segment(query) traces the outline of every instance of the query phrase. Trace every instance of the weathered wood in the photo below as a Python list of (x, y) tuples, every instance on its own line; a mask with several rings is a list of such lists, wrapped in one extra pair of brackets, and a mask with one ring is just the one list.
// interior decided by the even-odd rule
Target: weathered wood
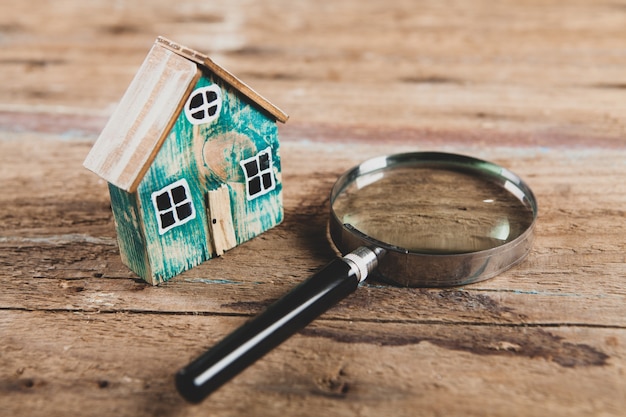
[(111, 118), (85, 160), (84, 165), (110, 183), (127, 192), (134, 192), (154, 159), (180, 111), (182, 104), (200, 74), (195, 64), (155, 44), (150, 51)]
[[(309, 415), (621, 416), (626, 408), (626, 237), (626, 108), (624, 104), (626, 11), (624, 4), (576, 1), (511, 2), (455, 1), (447, 3), (398, 1), (384, 2), (259, 2), (179, 3), (176, 8), (129, 3), (92, 2), (74, 7), (45, 4), (0, 3), (0, 67), (7, 82), (0, 84), (0, 412), (10, 416)], [(144, 283), (120, 262), (106, 183), (80, 166), (158, 33), (207, 53), (290, 112), (291, 122), (280, 126), (285, 215), (282, 225), (155, 288)], [(490, 281), (454, 289), (405, 289), (372, 281), (198, 406), (186, 405), (174, 391), (172, 373), (336, 255), (327, 239), (328, 192), (338, 174), (371, 156), (411, 150), (453, 151), (491, 160), (520, 174), (531, 185), (540, 205), (534, 249), (522, 264)]]
[[(381, 333), (381, 324), (319, 321), (234, 379), (199, 407), (189, 406), (174, 392), (171, 370), (182, 366), (198, 351), (217, 341), (231, 329), (243, 322), (244, 318), (171, 316), (165, 323), (161, 315), (105, 314), (6, 311), (0, 318), (0, 326), (12, 332), (2, 339), (2, 371), (2, 406), (7, 415), (26, 415), (33, 416), (73, 414), (95, 416), (115, 414), (122, 416), (170, 414), (197, 415), (280, 415), (287, 414), (318, 415), (331, 412), (335, 415), (353, 415), (356, 410), (369, 417), (394, 410), (400, 416), (443, 413), (458, 415), (535, 415), (547, 413), (553, 415), (620, 414), (624, 390), (619, 367), (601, 364), (619, 354), (626, 339), (609, 329), (581, 329), (499, 328), (401, 323), (389, 323)], [(587, 344), (601, 340), (602, 354)], [(43, 337), (41, 330), (44, 326), (50, 332)], [(165, 354), (173, 349), (178, 350), (176, 355)]]
[(208, 209), (209, 225), (211, 240), (216, 255), (221, 256), (228, 250), (236, 246), (237, 244), (234, 227), (232, 223), (232, 214), (230, 202), (230, 197), (228, 189), (224, 184), (217, 189), (208, 192)]

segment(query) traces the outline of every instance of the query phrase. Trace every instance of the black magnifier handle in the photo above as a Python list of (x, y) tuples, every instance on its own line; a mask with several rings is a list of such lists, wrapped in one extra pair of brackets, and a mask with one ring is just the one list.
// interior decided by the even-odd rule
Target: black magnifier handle
[(182, 369), (176, 375), (176, 386), (181, 395), (187, 400), (195, 403), (200, 401), (292, 335), (300, 330), (331, 307), (356, 290), (358, 286), (377, 265), (378, 256), (382, 256), (383, 250), (376, 248), (372, 249), (361, 247), (346, 256), (334, 260), (316, 274), (296, 287), (257, 316), (240, 327), (212, 348)]

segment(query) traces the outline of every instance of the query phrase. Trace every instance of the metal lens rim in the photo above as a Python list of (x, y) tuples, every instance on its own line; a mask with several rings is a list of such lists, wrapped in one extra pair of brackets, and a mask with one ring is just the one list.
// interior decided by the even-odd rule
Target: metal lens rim
[[(343, 255), (361, 246), (377, 247), (385, 250), (386, 254), (380, 264), (379, 271), (382, 279), (404, 286), (442, 286), (461, 285), (490, 278), (509, 268), (523, 259), (528, 253), (532, 244), (538, 211), (537, 201), (530, 187), (518, 176), (509, 170), (491, 162), (459, 154), (436, 152), (412, 152), (377, 157), (367, 160), (344, 173), (335, 183), (330, 192), (330, 216), (329, 227), (332, 241)], [(382, 242), (364, 234), (350, 225), (346, 225), (341, 222), (334, 210), (335, 199), (348, 186), (360, 177), (383, 170), (402, 166), (417, 167), (434, 167), (464, 172), (497, 184), (504, 188), (521, 201), (532, 213), (532, 221), (528, 228), (516, 238), (497, 247), (475, 252), (452, 254), (430, 254), (411, 251)], [(437, 273), (415, 269), (436, 267)], [(392, 276), (401, 273), (403, 278)]]

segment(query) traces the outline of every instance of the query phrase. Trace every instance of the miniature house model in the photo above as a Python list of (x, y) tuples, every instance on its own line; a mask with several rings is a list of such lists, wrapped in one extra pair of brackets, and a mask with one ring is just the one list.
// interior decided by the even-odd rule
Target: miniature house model
[(129, 268), (152, 284), (160, 283), (262, 233), (281, 222), (283, 217), (280, 155), (276, 121), (285, 122), (289, 117), (231, 74), (201, 54), (162, 38), (158, 38), (115, 111), (83, 164), (108, 182), (122, 260)]

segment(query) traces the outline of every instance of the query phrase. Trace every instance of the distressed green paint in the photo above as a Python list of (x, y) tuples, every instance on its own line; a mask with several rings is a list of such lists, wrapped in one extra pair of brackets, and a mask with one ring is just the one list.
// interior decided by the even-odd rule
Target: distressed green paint
[[(224, 184), (228, 186), (234, 227), (237, 245), (247, 241), (281, 222), (283, 218), (282, 199), (281, 164), (276, 122), (227, 85), (216, 79), (222, 93), (222, 108), (219, 118), (211, 123), (194, 127), (187, 119), (182, 110), (135, 193), (129, 194), (110, 186), (116, 222), (119, 216), (118, 233), (123, 260), (133, 271), (154, 284), (164, 281), (213, 257), (208, 221), (206, 217), (206, 193)], [(196, 214), (195, 218), (160, 235), (157, 216), (152, 201), (152, 194), (183, 178), (187, 181)], [(247, 201), (246, 194), (245, 176), (239, 162), (255, 155), (268, 147), (271, 149), (276, 189), (251, 201)], [(213, 84), (210, 74), (204, 74), (198, 81), (195, 89)]]
[[(170, 278), (210, 258), (211, 254), (208, 245), (207, 231), (208, 227), (205, 214), (204, 190), (199, 183), (193, 150), (193, 138), (191, 126), (182, 113), (177, 120), (137, 190), (144, 215), (144, 221), (147, 249), (153, 276), (159, 282)], [(182, 178), (186, 179), (190, 189), (191, 197), (196, 213), (195, 218), (160, 235), (157, 218), (152, 201), (152, 193), (158, 191)]]
[[(222, 111), (217, 123), (202, 125), (199, 130), (199, 136), (209, 142), (220, 136), (234, 132), (249, 139), (251, 146), (243, 146), (239, 143), (233, 143), (230, 148), (225, 149), (222, 156), (230, 168), (226, 173), (227, 178), (211, 175), (212, 167), (205, 162), (205, 168), (210, 172), (204, 178), (209, 187), (216, 188), (225, 180), (230, 192), (233, 221), (237, 243), (240, 244), (277, 225), (283, 220), (282, 198), (281, 165), (276, 121), (245, 100), (230, 87), (217, 80), (223, 94)], [(246, 194), (245, 176), (239, 162), (255, 155), (268, 147), (271, 147), (276, 189), (251, 201), (247, 201)], [(196, 88), (212, 85), (209, 77), (205, 76), (200, 79)]]
[(118, 244), (122, 257), (122, 261), (134, 272), (145, 279), (151, 276), (149, 264), (147, 256), (140, 212), (135, 193), (129, 193), (109, 183), (109, 190), (111, 198), (111, 204), (116, 226)]

